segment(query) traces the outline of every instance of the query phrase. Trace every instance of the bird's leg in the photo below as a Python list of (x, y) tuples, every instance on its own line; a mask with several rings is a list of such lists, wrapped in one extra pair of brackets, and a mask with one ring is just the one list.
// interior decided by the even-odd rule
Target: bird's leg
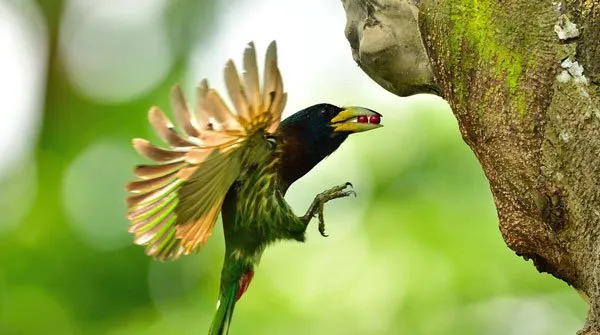
[(356, 192), (353, 190), (348, 190), (347, 188), (351, 188), (354, 186), (349, 182), (341, 185), (336, 186), (317, 195), (308, 209), (305, 215), (299, 218), (307, 225), (308, 225), (311, 219), (316, 216), (319, 220), (319, 224), (318, 229), (322, 236), (326, 237), (329, 236), (325, 234), (325, 226), (323, 213), (324, 209), (324, 204), (329, 201), (335, 199), (345, 197), (352, 195), (356, 196)]

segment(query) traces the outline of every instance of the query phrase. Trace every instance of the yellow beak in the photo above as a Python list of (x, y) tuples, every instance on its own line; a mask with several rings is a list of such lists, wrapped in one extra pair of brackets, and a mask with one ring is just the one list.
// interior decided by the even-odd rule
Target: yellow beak
[(355, 106), (347, 106), (330, 121), (331, 126), (334, 128), (334, 132), (346, 132), (353, 133), (362, 132), (382, 127), (383, 125), (379, 124), (382, 115), (372, 110), (366, 108)]

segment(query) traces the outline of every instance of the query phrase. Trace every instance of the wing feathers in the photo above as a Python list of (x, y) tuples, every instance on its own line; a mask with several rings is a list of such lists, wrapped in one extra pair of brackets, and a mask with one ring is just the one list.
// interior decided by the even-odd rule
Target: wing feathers
[(151, 144), (147, 140), (141, 139), (133, 139), (133, 145), (134, 149), (141, 155), (156, 162), (167, 163), (179, 162), (185, 159), (186, 152), (182, 151), (173, 151), (157, 147)]
[(163, 141), (173, 147), (180, 147), (193, 146), (194, 144), (180, 137), (175, 130), (173, 125), (160, 109), (153, 107), (149, 112), (148, 118), (151, 125), (152, 125), (156, 132)]
[(259, 79), (255, 49), (254, 45), (251, 41), (244, 52), (243, 62), (244, 64), (244, 89), (246, 93), (247, 100), (249, 107), (249, 112), (248, 110), (249, 118), (247, 119), (252, 119), (258, 112), (261, 103), (260, 94)]
[(175, 85), (171, 92), (171, 103), (173, 111), (174, 116), (178, 123), (180, 128), (189, 136), (195, 137), (199, 135), (199, 131), (193, 124), (192, 115), (190, 112), (182, 90), (179, 85)]
[(285, 106), (287, 99), (287, 94), (283, 92), (283, 84), (280, 72), (276, 67), (275, 70), (275, 89), (273, 93), (273, 99), (270, 106), (270, 113), (272, 118), (272, 122), (269, 129), (273, 129), (272, 131), (276, 130), (279, 124), (283, 110)]
[(128, 213), (127, 217), (131, 222), (129, 230), (134, 236), (134, 243), (145, 246), (146, 253), (160, 260), (172, 259), (196, 251), (206, 243), (212, 232), (227, 191), (245, 170), (248, 162), (256, 163), (270, 156), (269, 145), (245, 145), (250, 140), (262, 139), (263, 132), (276, 132), (287, 97), (283, 89), (283, 84), (277, 64), (276, 43), (272, 42), (268, 47), (265, 59), (263, 87), (261, 91), (255, 48), (253, 43), (249, 43), (243, 54), (243, 72), (241, 77), (232, 60), (226, 63), (224, 74), (227, 91), (236, 114), (227, 106), (217, 91), (209, 87), (208, 80), (202, 80), (196, 90), (196, 112), (192, 113), (180, 86), (176, 85), (171, 92), (172, 111), (177, 128), (159, 108), (153, 106), (148, 113), (148, 120), (167, 148), (158, 147), (143, 139), (133, 139), (133, 146), (139, 154), (153, 161), (152, 164), (138, 165), (133, 169), (137, 179), (126, 184)]
[[(207, 214), (202, 220), (195, 224), (190, 224), (177, 227), (176, 235), (181, 241), (182, 246), (187, 254), (196, 250), (196, 248), (203, 246), (212, 234), (212, 230), (220, 209), (222, 203), (215, 203)], [(211, 224), (207, 224), (208, 221)]]
[(138, 226), (141, 220), (145, 219), (155, 214), (171, 203), (173, 201), (178, 202), (177, 195), (176, 193), (172, 193), (168, 196), (164, 197), (158, 201), (147, 205), (138, 207), (134, 210), (131, 210), (128, 214), (128, 219), (135, 223), (130, 227), (130, 233), (142, 228)]
[(160, 238), (160, 235), (166, 231), (171, 223), (175, 221), (175, 216), (173, 213), (169, 213), (162, 219), (157, 219), (153, 221), (146, 225), (144, 230), (136, 231), (134, 243), (140, 245), (144, 245), (153, 240)]
[(139, 165), (134, 168), (134, 173), (138, 178), (143, 179), (151, 179), (163, 176), (171, 173), (178, 170), (187, 164), (185, 162), (175, 162), (159, 165)]
[(148, 254), (154, 254), (159, 259), (166, 259), (171, 257), (175, 253), (178, 248), (172, 248), (177, 244), (176, 233), (176, 229), (171, 229), (166, 233), (159, 236), (148, 249)]
[(172, 211), (177, 204), (177, 202), (169, 202), (169, 206), (162, 206), (161, 210), (157, 211), (154, 215), (140, 220), (136, 222), (137, 228), (134, 232), (139, 236), (137, 237), (143, 236), (148, 233), (153, 233), (150, 235), (154, 235), (153, 229), (154, 230), (158, 229), (156, 227), (161, 225), (165, 222), (170, 220), (170, 217), (174, 215)]
[(243, 130), (244, 128), (240, 124), (235, 116), (231, 112), (225, 104), (219, 94), (214, 89), (209, 89), (204, 98), (208, 110), (213, 114), (211, 115), (220, 126), (223, 130)]
[(164, 187), (171, 182), (174, 181), (177, 176), (177, 171), (170, 174), (159, 177), (152, 179), (139, 180), (130, 182), (126, 185), (126, 191), (139, 194), (142, 193), (147, 193)]
[(168, 184), (164, 187), (147, 193), (136, 195), (131, 196), (127, 198), (127, 206), (131, 209), (136, 209), (135, 207), (152, 203), (158, 200), (162, 197), (170, 195), (183, 181), (177, 179), (172, 182)]
[(196, 114), (197, 120), (201, 129), (211, 129), (210, 120), (212, 113), (208, 109), (205, 100), (206, 95), (209, 89), (208, 81), (204, 78), (197, 87), (196, 92), (196, 101), (197, 107)]
[(235, 66), (232, 60), (228, 60), (225, 67), (225, 83), (230, 97), (236, 110), (238, 117), (238, 121), (243, 124), (247, 124), (249, 119), (249, 109), (245, 94), (240, 81), (239, 75)]
[(278, 74), (277, 61), (277, 54), (276, 46), (275, 42), (272, 42), (267, 49), (267, 53), (265, 59), (264, 77), (263, 86), (264, 84), (263, 93), (263, 99), (262, 108), (266, 110), (270, 109), (273, 93), (276, 92), (277, 86), (277, 78)]

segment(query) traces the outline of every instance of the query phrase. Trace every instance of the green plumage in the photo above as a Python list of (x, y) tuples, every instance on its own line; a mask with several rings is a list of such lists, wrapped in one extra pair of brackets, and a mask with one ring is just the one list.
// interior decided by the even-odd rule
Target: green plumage
[(227, 312), (221, 311), (225, 308), (232, 312), (237, 300), (231, 300), (231, 292), (236, 291), (235, 295), (241, 296), (240, 287), (240, 281), (243, 275), (254, 271), (254, 267), (258, 264), (265, 248), (271, 243), (281, 239), (292, 239), (303, 241), (306, 223), (296, 216), (284, 198), (285, 191), (282, 187), (282, 182), (278, 172), (280, 162), (281, 150), (275, 152), (271, 159), (258, 166), (252, 166), (245, 170), (245, 176), (234, 184), (226, 195), (222, 210), (223, 225), (226, 248), (224, 262), (221, 274), (221, 279), (219, 305), (215, 318), (211, 327), (211, 334), (226, 334), (231, 318), (223, 317)]
[(209, 331), (209, 335), (215, 335), (228, 334), (229, 328), (233, 315), (234, 307), (235, 309), (236, 296), (239, 286), (237, 283), (234, 283), (228, 287), (220, 293), (220, 297), (218, 303), (217, 310), (213, 318)]

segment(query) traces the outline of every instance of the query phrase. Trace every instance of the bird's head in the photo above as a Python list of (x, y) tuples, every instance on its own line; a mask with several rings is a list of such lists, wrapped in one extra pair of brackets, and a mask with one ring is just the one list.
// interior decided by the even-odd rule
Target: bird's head
[(302, 136), (304, 141), (311, 146), (313, 150), (322, 149), (328, 151), (326, 155), (331, 153), (351, 134), (362, 132), (383, 127), (380, 123), (382, 115), (372, 110), (366, 108), (355, 106), (340, 107), (329, 104), (317, 104), (302, 110), (285, 119), (281, 124), (280, 129), (286, 132), (287, 129), (294, 128), (294, 132), (296, 136)]
[(382, 115), (370, 109), (354, 106), (340, 107), (329, 104), (317, 104), (295, 113), (281, 122), (278, 130), (284, 139), (285, 144), (284, 163), (295, 166), (292, 173), (288, 179), (292, 182), (306, 173), (323, 159), (335, 151), (349, 135), (383, 127), (380, 123)]

